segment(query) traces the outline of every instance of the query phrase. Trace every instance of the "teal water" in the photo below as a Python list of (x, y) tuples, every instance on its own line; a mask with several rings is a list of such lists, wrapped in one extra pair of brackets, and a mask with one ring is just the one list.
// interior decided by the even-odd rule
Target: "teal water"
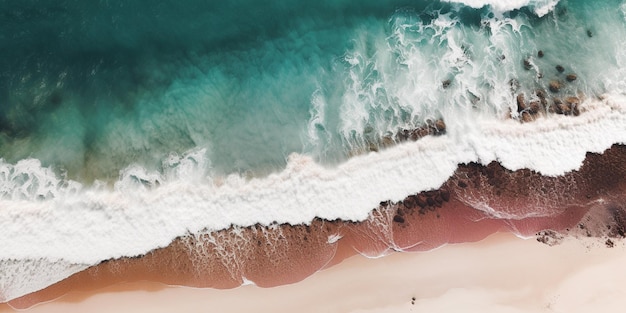
[[(134, 163), (159, 171), (168, 155), (181, 155), (190, 149), (205, 148), (212, 173), (265, 174), (284, 167), (291, 152), (309, 154), (324, 164), (333, 164), (400, 128), (415, 127), (437, 118), (474, 111), (495, 115), (505, 115), (514, 104), (510, 83), (515, 78), (524, 92), (546, 87), (550, 79), (559, 77), (553, 66), (561, 63), (580, 78), (568, 87), (571, 92), (591, 95), (626, 90), (620, 76), (626, 67), (621, 48), (626, 36), (622, 1), (561, 1), (554, 11), (539, 18), (530, 6), (498, 16), (488, 8), (477, 9), (435, 1), (283, 1), (263, 3), (256, 1), (158, 1), (102, 1), (93, 2), (77, 1), (0, 1), (0, 157), (12, 163), (25, 158), (35, 158), (72, 178), (83, 181), (118, 179), (119, 171)], [(522, 60), (531, 57), (535, 68), (525, 71)], [(452, 80), (451, 88), (441, 89), (442, 80)], [(545, 58), (534, 58), (538, 50), (545, 50)]]

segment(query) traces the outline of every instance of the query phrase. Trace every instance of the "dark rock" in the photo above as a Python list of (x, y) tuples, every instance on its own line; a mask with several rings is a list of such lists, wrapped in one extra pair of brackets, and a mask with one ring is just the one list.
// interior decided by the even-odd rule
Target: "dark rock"
[(592, 31), (588, 29), (586, 32), (588, 37), (591, 38), (593, 37), (593, 35)]
[(612, 248), (614, 247), (614, 243), (611, 239), (607, 239), (605, 243), (606, 247), (608, 248)]
[(546, 98), (546, 94), (544, 90), (540, 89), (539, 89), (538, 90), (537, 89), (535, 93), (540, 99), (544, 99)]
[(416, 200), (417, 204), (422, 208), (425, 208), (427, 205), (427, 198), (423, 195), (419, 195)]
[(441, 191), (441, 195), (442, 199), (446, 202), (449, 202), (450, 198), (450, 193), (449, 191), (444, 189), (444, 190)]
[(580, 103), (580, 99), (577, 97), (571, 96), (573, 97), (569, 97), (565, 98), (565, 103), (569, 104), (570, 105), (579, 105)]
[(559, 107), (559, 106), (562, 102), (561, 99), (557, 98), (553, 98), (552, 100), (552, 104), (548, 107), (548, 112), (550, 113), (554, 113), (561, 114)]
[(408, 138), (410, 134), (410, 132), (406, 129), (400, 129), (396, 135), (396, 139), (399, 141), (406, 141)]
[(558, 81), (554, 80), (549, 83), (549, 90), (554, 93), (559, 92), (559, 91), (562, 87), (562, 84)]
[(441, 194), (437, 194), (439, 195), (435, 196), (434, 200), (437, 206), (440, 207), (443, 203), (444, 202), (442, 196), (441, 198)]
[(569, 82), (572, 82), (576, 80), (577, 80), (577, 75), (575, 74), (569, 74), (566, 76), (566, 80)]
[(428, 205), (430, 206), (434, 206), (435, 205), (435, 201), (432, 197), (428, 197), (426, 200)]
[(567, 104), (563, 103), (559, 103), (558, 105), (557, 103), (557, 113), (567, 115), (571, 114), (571, 107)]
[(533, 120), (533, 119), (530, 113), (526, 111), (525, 111), (521, 113), (521, 118), (523, 122), (532, 122)]
[(532, 65), (529, 59), (524, 59), (523, 61), (523, 65), (525, 70), (529, 70), (532, 69)]
[(543, 50), (539, 50), (537, 54), (538, 57), (540, 58), (544, 57), (544, 53)]
[(521, 94), (518, 94), (517, 99), (518, 112), (520, 112), (526, 109), (527, 107), (525, 101), (525, 97), (523, 93), (519, 93)]
[(558, 65), (555, 67), (558, 72), (561, 73), (565, 71), (563, 70), (565, 70), (563, 66), (559, 65)]
[(468, 187), (467, 183), (465, 181), (459, 180), (461, 181), (457, 181), (459, 182), (457, 183), (459, 187), (464, 188)]
[(430, 130), (427, 128), (421, 128), (419, 129), (418, 129), (417, 133), (420, 138), (423, 137), (424, 137), (430, 134)]
[(394, 222), (399, 223), (404, 223), (405, 221), (405, 220), (402, 216), (398, 215), (395, 215), (393, 219)]
[(442, 83), (442, 87), (445, 89), (448, 88), (451, 84), (451, 80), (447, 79), (448, 80), (444, 80)]
[(414, 208), (416, 204), (416, 197), (414, 196), (411, 196), (407, 197), (403, 202), (404, 206), (408, 208)]
[(578, 116), (580, 113), (579, 109), (580, 99), (577, 97), (567, 97), (565, 100), (565, 102), (571, 110), (571, 114)]
[(434, 125), (437, 132), (442, 132), (446, 130), (446, 126), (445, 122), (441, 119), (437, 119), (439, 120), (436, 120)]
[(536, 114), (540, 111), (541, 107), (541, 103), (538, 101), (533, 101), (531, 102), (530, 102), (528, 110), (531, 114)]
[(395, 144), (391, 136), (384, 136), (382, 139), (382, 146), (385, 147), (389, 147)]

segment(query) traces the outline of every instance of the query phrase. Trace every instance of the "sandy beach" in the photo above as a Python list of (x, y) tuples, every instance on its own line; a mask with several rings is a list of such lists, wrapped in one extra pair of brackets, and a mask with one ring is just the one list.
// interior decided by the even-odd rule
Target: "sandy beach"
[[(534, 239), (522, 239), (503, 233), (493, 235), (478, 243), (452, 244), (429, 252), (399, 253), (376, 259), (368, 259), (358, 256), (352, 257), (337, 265), (319, 272), (299, 283), (271, 288), (261, 288), (250, 285), (228, 290), (200, 289), (181, 287), (170, 287), (148, 282), (121, 284), (105, 288), (95, 293), (74, 292), (48, 303), (36, 306), (23, 312), (203, 312), (342, 312), (573, 312), (605, 311), (622, 307), (626, 302), (626, 289), (622, 286), (626, 279), (626, 273), (621, 269), (626, 261), (626, 249), (623, 242), (618, 242), (610, 249), (601, 241), (567, 240), (559, 245), (549, 246), (539, 243)], [(0, 307), (0, 312), (14, 312), (5, 304)]]

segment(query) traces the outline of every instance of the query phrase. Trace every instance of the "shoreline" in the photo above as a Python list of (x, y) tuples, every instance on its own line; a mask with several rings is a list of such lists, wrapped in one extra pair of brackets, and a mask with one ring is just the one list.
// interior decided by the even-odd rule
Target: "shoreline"
[[(548, 177), (529, 170), (512, 171), (495, 162), (485, 166), (474, 163), (459, 166), (455, 173), (440, 189), (416, 193), (398, 202), (384, 201), (362, 222), (316, 219), (309, 225), (276, 224), (265, 226), (260, 224), (244, 228), (232, 228), (215, 232), (206, 231), (178, 238), (164, 248), (155, 249), (141, 256), (106, 260), (35, 292), (26, 293), (7, 285), (4, 295), (13, 307), (22, 309), (56, 298), (73, 290), (94, 290), (117, 283), (149, 280), (166, 284), (227, 289), (251, 282), (263, 288), (295, 283), (354, 254), (377, 258), (393, 251), (427, 251), (452, 243), (476, 242), (494, 233), (506, 231), (525, 237), (540, 235), (542, 241), (549, 244), (558, 243), (564, 236), (606, 238), (623, 238), (626, 231), (626, 214), (622, 205), (626, 188), (623, 181), (626, 169), (620, 162), (626, 154), (626, 146), (616, 145), (602, 154), (589, 153), (581, 169), (558, 177)], [(33, 271), (22, 274), (13, 273), (15, 279), (37, 279)]]
[[(521, 239), (509, 233), (497, 233), (479, 242), (447, 245), (435, 250), (413, 253), (394, 253), (383, 258), (369, 259), (359, 256), (352, 256), (337, 265), (319, 272), (298, 283), (268, 288), (261, 288), (249, 285), (225, 290), (167, 286), (149, 282), (122, 283), (91, 292), (73, 292), (58, 299), (20, 312), (143, 312), (201, 312), (208, 307), (221, 312), (241, 312), (245, 310), (284, 312), (399, 312), (428, 310), (463, 311), (470, 309), (486, 312), (501, 312), (505, 309), (514, 312), (548, 312), (555, 311), (584, 312), (592, 308), (618, 308), (626, 302), (623, 297), (624, 292), (614, 288), (626, 281), (626, 274), (619, 270), (626, 258), (626, 246), (622, 239), (612, 248), (607, 248), (598, 239), (578, 239), (570, 238), (555, 246), (548, 246), (531, 239)], [(3, 303), (0, 307), (2, 313), (15, 312)]]

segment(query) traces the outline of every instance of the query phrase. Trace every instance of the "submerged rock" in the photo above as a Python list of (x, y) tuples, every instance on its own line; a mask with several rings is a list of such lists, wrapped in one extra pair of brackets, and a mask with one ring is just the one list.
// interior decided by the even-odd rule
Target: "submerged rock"
[(535, 92), (535, 93), (540, 99), (544, 99), (546, 98), (546, 94), (544, 90), (542, 89), (537, 89)]
[(556, 113), (559, 114), (569, 115), (571, 112), (571, 107), (569, 104), (565, 103), (563, 103), (559, 98), (559, 102), (555, 100), (555, 105)]
[(446, 129), (446, 125), (443, 119), (440, 119), (436, 120), (434, 125), (437, 132), (444, 132)]
[(442, 81), (442, 86), (445, 90), (446, 89), (451, 85), (451, 80), (447, 79), (447, 80)]
[(569, 74), (566, 76), (566, 80), (569, 82), (572, 82), (576, 80), (577, 80), (577, 75), (575, 74)]
[(516, 98), (518, 108), (518, 112), (520, 112), (526, 109), (527, 108), (525, 100), (525, 97), (523, 93), (519, 93), (521, 94), (518, 94), (517, 99)]
[(530, 59), (524, 59), (523, 62), (524, 69), (529, 70), (532, 68), (532, 65), (530, 61), (528, 60)]
[(521, 118), (523, 122), (530, 122), (534, 120), (532, 116), (529, 112), (525, 111), (521, 113)]
[(566, 103), (570, 105), (579, 105), (580, 103), (580, 99), (578, 97), (572, 96), (571, 97), (567, 97), (565, 100)]
[(575, 115), (573, 116), (577, 116), (580, 114), (579, 107), (581, 101), (580, 98), (572, 96), (565, 99), (566, 104), (571, 108), (571, 114)]
[(554, 93), (559, 92), (562, 87), (562, 86), (561, 82), (554, 80), (549, 83), (549, 90)]
[(558, 72), (561, 73), (565, 71), (564, 67), (560, 65), (558, 65), (555, 67)]
[(531, 102), (530, 102), (528, 110), (531, 114), (536, 114), (540, 111), (541, 107), (540, 102), (538, 101), (533, 101)]
[(538, 57), (540, 58), (544, 57), (544, 53), (543, 50), (539, 50), (537, 54)]

